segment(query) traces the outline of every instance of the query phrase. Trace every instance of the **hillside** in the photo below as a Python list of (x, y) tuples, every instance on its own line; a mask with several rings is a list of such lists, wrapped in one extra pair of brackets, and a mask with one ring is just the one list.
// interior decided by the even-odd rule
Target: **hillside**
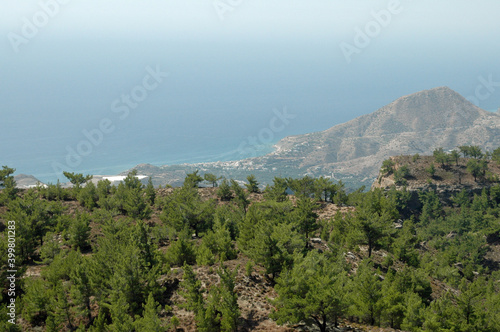
[[(7, 237), (16, 237), (15, 265), (19, 270), (16, 322), (22, 331), (56, 330), (61, 331), (86, 330), (135, 331), (197, 331), (208, 325), (212, 331), (399, 331), (500, 331), (500, 222), (500, 186), (495, 185), (477, 195), (465, 194), (451, 204), (441, 203), (433, 190), (417, 191), (421, 205), (408, 216), (409, 197), (396, 190), (345, 193), (339, 185), (324, 179), (280, 179), (263, 193), (231, 181), (230, 188), (198, 188), (196, 174), (189, 174), (183, 187), (154, 189), (130, 173), (121, 185), (112, 186), (109, 181), (89, 182), (84, 186), (69, 188), (53, 185), (22, 190), (0, 189), (0, 246), (7, 252)], [(8, 330), (6, 303), (12, 295), (3, 291), (0, 330)], [(411, 168), (419, 179), (418, 171), (430, 158), (420, 157)], [(4, 281), (9, 263), (5, 255), (0, 264)], [(19, 231), (12, 235), (11, 230), (13, 222)], [(287, 194), (293, 187), (297, 196)], [(400, 166), (406, 159), (395, 159)]]
[(277, 173), (283, 176), (299, 177), (309, 174), (315, 176), (325, 176), (344, 181), (350, 188), (356, 188), (362, 185), (370, 186), (377, 175), (382, 161), (394, 155), (431, 154), (435, 148), (440, 147), (449, 150), (461, 145), (476, 145), (489, 150), (500, 145), (500, 114), (488, 112), (477, 107), (456, 92), (446, 87), (440, 87), (404, 96), (374, 112), (333, 127), (325, 131), (303, 135), (287, 137), (276, 144), (274, 152), (261, 157), (229, 162), (204, 163), (188, 165), (164, 166), (140, 165), (136, 167), (141, 174), (151, 175), (156, 184), (170, 183), (178, 186), (186, 173), (196, 169), (242, 180), (249, 174), (253, 173), (264, 182), (271, 182), (273, 174)]
[[(470, 190), (475, 189), (480, 189), (498, 184), (498, 178), (500, 175), (500, 164), (494, 161), (489, 160), (486, 162), (487, 166), (487, 176), (478, 176), (476, 180), (469, 170), (467, 170), (467, 163), (473, 158), (459, 158), (457, 162), (451, 161), (445, 165), (441, 165), (434, 156), (418, 156), (418, 158), (411, 156), (398, 156), (389, 158), (394, 164), (394, 172), (388, 173), (381, 170), (378, 176), (371, 188), (378, 188), (389, 189), (392, 185), (401, 188), (404, 186), (411, 190), (421, 190), (425, 188), (440, 188), (458, 191), (462, 189), (466, 189)], [(403, 166), (407, 167), (409, 174), (405, 179), (405, 185), (397, 185), (394, 173)], [(431, 166), (431, 164), (435, 165), (435, 174), (431, 175), (428, 170)]]

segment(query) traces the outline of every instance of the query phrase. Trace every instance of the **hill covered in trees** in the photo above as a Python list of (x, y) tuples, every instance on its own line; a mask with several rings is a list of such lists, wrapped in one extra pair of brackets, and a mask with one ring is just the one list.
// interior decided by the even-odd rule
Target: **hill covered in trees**
[(5, 167), (0, 172), (1, 252), (8, 252), (11, 221), (15, 223), (15, 259), (17, 267), (15, 325), (8, 323), (9, 284), (8, 273), (9, 255), (2, 255), (0, 262), (3, 283), (0, 329), (7, 331), (241, 331), (336, 330), (366, 331), (378, 326), (386, 330), (427, 331), (500, 331), (500, 185), (492, 183), (476, 195), (463, 190), (455, 194), (449, 204), (443, 203), (431, 186), (418, 192), (419, 207), (411, 208), (409, 190), (374, 188), (367, 193), (363, 188), (347, 194), (342, 183), (323, 178), (276, 178), (261, 192), (258, 178), (250, 176), (243, 182), (219, 178), (213, 174), (189, 173), (180, 187), (155, 188), (150, 180), (145, 186), (132, 171), (120, 184), (113, 186), (106, 179), (94, 184), (89, 175), (65, 173), (74, 186), (64, 189), (58, 184), (24, 190), (16, 189), (12, 169)]
[(400, 156), (392, 157), (384, 161), (378, 177), (372, 188), (406, 187), (410, 190), (421, 190), (427, 187), (440, 188), (445, 191), (456, 192), (465, 189), (471, 192), (479, 192), (484, 188), (500, 183), (500, 148), (491, 151), (484, 151), (478, 146), (461, 146), (448, 152), (440, 148), (435, 149), (432, 156), (421, 156), (417, 154), (410, 156)]

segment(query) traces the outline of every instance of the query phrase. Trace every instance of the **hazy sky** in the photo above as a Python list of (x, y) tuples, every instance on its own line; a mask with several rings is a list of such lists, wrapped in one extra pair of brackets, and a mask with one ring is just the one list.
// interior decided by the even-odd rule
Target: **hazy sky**
[[(407, 35), (417, 38), (426, 37), (430, 39), (441, 38), (446, 34), (449, 38), (494, 37), (498, 27), (499, 2), (494, 0), (471, 1), (463, 0), (395, 0), (374, 1), (370, 0), (208, 0), (137, 0), (133, 1), (119, 0), (61, 0), (60, 9), (43, 29), (44, 37), (74, 37), (79, 34), (96, 38), (187, 38), (207, 40), (217, 40), (247, 38), (270, 39), (280, 38), (289, 39), (329, 38), (333, 41), (338, 38), (343, 39), (350, 39), (354, 26), (362, 27), (372, 19), (371, 12), (386, 9), (394, 4), (403, 11), (394, 16), (394, 25), (388, 27), (384, 33), (386, 40)], [(31, 20), (44, 3), (48, 8), (54, 0), (38, 0), (34, 1), (2, 0), (0, 7), (0, 25), (3, 32), (20, 32), (23, 16)]]
[[(142, 157), (146, 162), (190, 159), (168, 148), (168, 144), (193, 152), (203, 144), (204, 157), (230, 149), (235, 149), (241, 141), (265, 128), (274, 115), (273, 109), (286, 107), (298, 117), (272, 138), (326, 129), (363, 114), (369, 113), (403, 95), (446, 84), (488, 111), (500, 107), (500, 44), (498, 40), (500, 4), (498, 0), (471, 1), (461, 0), (311, 0), (69, 0), (1, 0), (0, 6), (0, 113), (2, 120), (0, 135), (0, 164), (9, 164), (23, 172), (34, 172), (26, 164), (36, 164), (43, 174), (50, 173), (50, 164), (64, 159), (68, 146), (76, 147), (82, 139), (82, 131), (98, 127), (102, 119), (111, 118), (117, 127), (75, 170), (93, 167), (91, 157), (102, 160), (102, 165), (114, 162), (105, 158), (111, 150), (133, 145), (134, 158), (118, 161), (132, 164)], [(148, 69), (168, 72), (168, 76), (131, 112), (127, 121), (120, 121), (112, 110), (113, 103), (142, 83)], [(166, 142), (156, 160), (141, 154), (144, 149), (143, 141)], [(146, 128), (152, 128), (154, 133), (141, 140), (137, 137)]]

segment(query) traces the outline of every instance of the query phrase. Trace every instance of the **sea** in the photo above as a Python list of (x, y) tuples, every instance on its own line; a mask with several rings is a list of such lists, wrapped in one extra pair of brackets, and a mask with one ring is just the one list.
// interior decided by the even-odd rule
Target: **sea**
[[(0, 105), (0, 164), (15, 168), (17, 174), (31, 174), (43, 182), (66, 181), (61, 172), (66, 171), (98, 175), (113, 175), (127, 170), (139, 164), (167, 165), (235, 160), (263, 155), (272, 151), (275, 143), (287, 136), (320, 131), (372, 112), (404, 95), (440, 86), (448, 86), (466, 97), (477, 97), (476, 90), (492, 74), (495, 81), (500, 81), (500, 73), (491, 70), (496, 60), (486, 61), (482, 58), (463, 67), (466, 58), (457, 53), (454, 61), (444, 62), (430, 58), (383, 57), (367, 54), (348, 64), (339, 54), (338, 46), (315, 42), (308, 44), (288, 44), (203, 45), (187, 44), (172, 50), (161, 45), (116, 43), (101, 41), (73, 44), (68, 39), (65, 43), (47, 43), (37, 49), (36, 55), (25, 53), (13, 57), (1, 54)], [(488, 98), (475, 99), (481, 108), (495, 111), (500, 105), (500, 87), (490, 93)]]

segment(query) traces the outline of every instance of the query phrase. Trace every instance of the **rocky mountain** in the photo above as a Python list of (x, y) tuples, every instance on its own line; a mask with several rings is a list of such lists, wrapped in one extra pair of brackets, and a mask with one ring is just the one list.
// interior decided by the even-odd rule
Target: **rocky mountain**
[(180, 179), (179, 172), (198, 169), (236, 178), (252, 173), (259, 177), (262, 182), (269, 182), (274, 175), (289, 176), (302, 176), (308, 174), (315, 176), (329, 176), (335, 179), (342, 180), (353, 188), (363, 184), (370, 186), (377, 174), (383, 160), (396, 155), (431, 154), (435, 148), (440, 147), (449, 150), (461, 145), (477, 145), (488, 151), (500, 146), (500, 114), (485, 111), (474, 105), (459, 94), (447, 87), (438, 87), (402, 97), (374, 112), (354, 119), (321, 132), (287, 137), (276, 144), (275, 151), (262, 157), (230, 162), (207, 163), (190, 165), (154, 167), (150, 165), (142, 165), (138, 168), (141, 174), (152, 175), (157, 183), (174, 180), (171, 175), (175, 175), (175, 182)]

